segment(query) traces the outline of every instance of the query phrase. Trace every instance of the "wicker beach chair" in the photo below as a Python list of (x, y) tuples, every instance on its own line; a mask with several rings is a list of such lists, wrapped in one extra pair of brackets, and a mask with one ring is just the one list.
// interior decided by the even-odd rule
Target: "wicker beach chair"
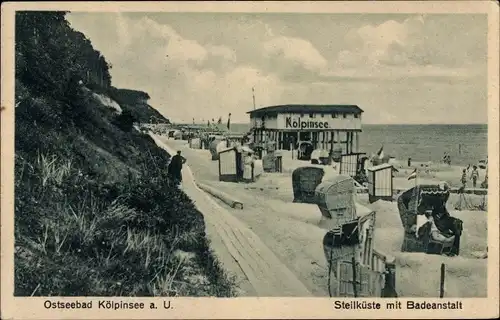
[[(440, 187), (439, 185), (418, 185), (402, 193), (397, 200), (398, 208), (401, 220), (404, 230), (404, 238), (401, 250), (403, 252), (424, 252), (430, 254), (459, 254), (460, 239), (463, 228), (461, 220), (450, 216), (446, 210), (446, 202), (449, 197), (449, 189)], [(427, 222), (417, 230), (417, 215), (433, 216), (434, 223)], [(451, 234), (448, 230), (454, 230)], [(434, 209), (434, 213), (429, 213)]]
[(292, 172), (292, 184), (293, 188), (294, 198), (293, 202), (304, 203), (309, 203), (316, 204), (315, 193), (316, 187), (320, 184), (322, 180), (325, 173), (323, 169), (316, 167), (309, 166), (307, 167), (300, 167), (296, 169)]

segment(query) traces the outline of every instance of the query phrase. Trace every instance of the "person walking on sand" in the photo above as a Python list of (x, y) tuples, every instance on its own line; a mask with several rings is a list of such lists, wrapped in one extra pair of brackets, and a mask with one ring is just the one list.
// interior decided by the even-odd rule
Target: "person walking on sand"
[(254, 161), (254, 160), (251, 153), (247, 153), (247, 154), (244, 159), (244, 166), (243, 177), (244, 181), (249, 182), (251, 182), (252, 178), (252, 169)]
[(181, 157), (181, 151), (177, 151), (177, 155), (173, 156), (168, 166), (168, 175), (171, 177), (179, 184), (182, 182), (182, 167), (186, 160), (182, 155)]
[(473, 188), (476, 188), (477, 182), (477, 181), (479, 178), (479, 173), (477, 168), (478, 167), (474, 165), (473, 168), (471, 175), (471, 177)]
[(467, 181), (467, 174), (466, 169), (463, 169), (462, 174), (461, 181), (463, 189), (464, 188), (466, 187)]

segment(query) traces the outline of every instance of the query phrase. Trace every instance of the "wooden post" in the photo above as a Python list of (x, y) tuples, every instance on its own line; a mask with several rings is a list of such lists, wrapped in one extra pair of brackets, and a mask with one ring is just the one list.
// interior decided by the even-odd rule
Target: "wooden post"
[(349, 134), (349, 152), (352, 153), (353, 153), (353, 148), (354, 136), (354, 132), (350, 131)]
[(351, 132), (351, 150), (352, 152), (356, 152), (355, 137), (355, 132), (353, 132), (355, 131)]
[(330, 140), (330, 149), (333, 150), (334, 148), (334, 147), (335, 131), (331, 131), (329, 135), (331, 139)]
[(323, 148), (326, 150), (330, 149), (328, 147), (328, 131), (326, 131), (322, 134), (324, 135), (323, 144), (324, 144)]
[(386, 256), (385, 265), (386, 271), (384, 288), (382, 293), (382, 297), (398, 297), (396, 290), (396, 284), (395, 277), (396, 279), (395, 261), (394, 257), (387, 258)]
[(359, 132), (357, 132), (355, 133), (356, 143), (356, 150), (354, 151), (359, 152), (360, 147), (359, 144)]
[(352, 262), (353, 280), (352, 278), (353, 289), (354, 297), (358, 297), (357, 289), (357, 285), (356, 268), (356, 261), (355, 257), (352, 257)]
[(350, 146), (350, 132), (348, 131), (345, 132), (346, 140), (346, 154), (350, 154), (351, 153)]
[(336, 148), (338, 143), (339, 145), (340, 143), (340, 131), (336, 130), (335, 132), (334, 130), (334, 147)]
[(254, 164), (252, 161), (251, 166), (251, 181), (254, 182), (255, 182), (254, 171)]
[(345, 135), (346, 135), (346, 152), (347, 154), (351, 153), (350, 144), (350, 133), (348, 130)]
[(442, 298), (444, 297), (444, 293), (445, 275), (445, 264), (443, 263), (441, 264), (440, 281), (440, 298)]

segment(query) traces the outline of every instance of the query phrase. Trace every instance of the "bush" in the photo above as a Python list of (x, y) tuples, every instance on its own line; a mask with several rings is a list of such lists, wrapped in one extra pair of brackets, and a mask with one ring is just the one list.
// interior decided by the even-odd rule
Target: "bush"
[(133, 129), (133, 125), (136, 120), (130, 111), (124, 110), (121, 114), (116, 117), (116, 125), (122, 130), (126, 132), (128, 132), (132, 130)]
[[(15, 208), (16, 246), (15, 295), (53, 296), (112, 295), (144, 296), (161, 295), (233, 295), (232, 282), (226, 276), (212, 255), (205, 237), (203, 218), (186, 195), (173, 186), (165, 175), (153, 177), (147, 176), (131, 181), (129, 185), (113, 184), (105, 186), (93, 184), (87, 177), (74, 167), (71, 159), (63, 161), (54, 155), (50, 156), (40, 155), (34, 164), (18, 159), (16, 163), (16, 204)], [(179, 252), (191, 252), (194, 258), (182, 259), (175, 254)], [(200, 274), (205, 274), (206, 281), (201, 284), (197, 282)]]

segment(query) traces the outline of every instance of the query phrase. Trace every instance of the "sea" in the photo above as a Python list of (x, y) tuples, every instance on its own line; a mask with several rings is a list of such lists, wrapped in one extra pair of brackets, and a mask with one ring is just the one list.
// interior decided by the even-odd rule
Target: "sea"
[[(364, 124), (360, 136), (360, 151), (370, 155), (377, 152), (382, 146), (385, 155), (392, 156), (399, 160), (405, 160), (410, 158), (414, 161), (426, 161), (441, 162), (446, 151), (450, 156), (452, 165), (462, 165), (475, 164), (480, 160), (487, 158), (488, 144), (487, 139), (488, 129), (487, 124), (441, 125), (436, 124), (422, 125), (384, 125)], [(250, 124), (240, 123), (232, 123), (231, 132), (244, 133), (250, 129)]]

